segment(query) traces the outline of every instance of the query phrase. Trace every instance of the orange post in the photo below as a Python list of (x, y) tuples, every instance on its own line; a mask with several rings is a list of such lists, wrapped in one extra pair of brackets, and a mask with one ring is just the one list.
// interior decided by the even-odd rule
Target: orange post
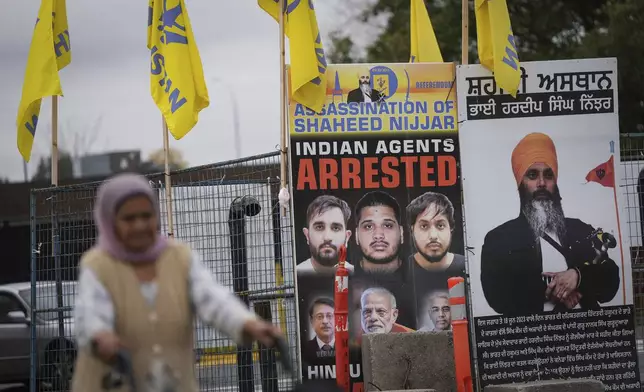
[(448, 279), (449, 297), (452, 318), (451, 322), (453, 334), (454, 350), (455, 368), (457, 387), (457, 392), (472, 392), (473, 390), (471, 371), (470, 353), (465, 295), (465, 287), (464, 278), (460, 277), (453, 277)]
[(344, 245), (339, 248), (339, 264), (335, 273), (334, 296), (335, 310), (334, 308), (335, 326), (335, 340), (336, 382), (343, 392), (350, 392), (349, 353), (348, 307), (348, 299), (349, 291), (348, 284), (349, 272), (345, 265), (347, 251)]

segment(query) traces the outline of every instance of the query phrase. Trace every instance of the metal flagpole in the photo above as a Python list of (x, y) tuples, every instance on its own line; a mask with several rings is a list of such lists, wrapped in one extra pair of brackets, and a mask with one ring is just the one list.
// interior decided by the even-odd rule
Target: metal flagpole
[(172, 188), (170, 171), (169, 154), (170, 156), (169, 147), (169, 133), (166, 121), (162, 115), (163, 133), (164, 157), (165, 168), (164, 172), (165, 178), (166, 200), (167, 223), (168, 227), (167, 232), (169, 237), (174, 237), (173, 226), (173, 217), (172, 194)]
[[(280, 144), (281, 160), (281, 172), (280, 176), (281, 184), (281, 190), (287, 187), (287, 168), (288, 156), (287, 137), (288, 137), (286, 121), (286, 101), (287, 97), (286, 78), (285, 42), (284, 13), (286, 8), (285, 0), (280, 0), (279, 7), (279, 25), (280, 47), (280, 132), (281, 140)], [(282, 211), (285, 217), (287, 213), (287, 209), (285, 205)]]
[[(65, 336), (62, 278), (62, 270), (60, 255), (60, 240), (56, 207), (56, 198), (57, 190), (53, 189), (51, 197), (51, 208), (50, 212), (51, 216), (52, 250), (52, 254), (54, 261), (54, 269), (56, 293), (56, 301), (58, 312), (58, 329), (59, 339), (63, 340)], [(57, 188), (59, 184), (59, 159), (58, 136), (58, 95), (52, 95), (51, 132), (51, 161), (50, 166), (51, 188)], [(67, 369), (64, 367), (62, 376), (63, 380), (67, 380)]]

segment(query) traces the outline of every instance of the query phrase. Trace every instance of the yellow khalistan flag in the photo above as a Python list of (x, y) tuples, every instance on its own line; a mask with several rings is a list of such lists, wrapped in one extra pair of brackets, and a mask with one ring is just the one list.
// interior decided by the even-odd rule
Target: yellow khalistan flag
[(410, 62), (443, 62), (442, 56), (431, 22), (424, 0), (411, 0), (410, 24), (411, 50)]
[(477, 30), (478, 53), (481, 64), (493, 72), (497, 84), (512, 96), (516, 97), (521, 77), (520, 64), (510, 21), (506, 0), (475, 0), (475, 11)]
[(58, 72), (71, 62), (71, 46), (67, 20), (65, 0), (42, 0), (28, 56), (21, 99), (16, 122), (17, 128), (17, 145), (20, 153), (26, 162), (30, 160), (34, 140), (39, 116), (42, 98), (55, 95), (63, 95)]
[(185, 136), (194, 126), (198, 121), (199, 112), (209, 106), (209, 98), (203, 72), (202, 64), (193, 33), (184, 0), (150, 0), (149, 4), (147, 45), (151, 52), (151, 75), (150, 84), (152, 98), (160, 110), (171, 134), (178, 140)]
[[(284, 24), (285, 33), (289, 39), (291, 70), (291, 92), (294, 100), (314, 111), (320, 112), (326, 100), (326, 76), (327, 64), (312, 0), (283, 0), (285, 4), (289, 3), (286, 7), (286, 13), (284, 17)], [(258, 0), (258, 5), (279, 23), (279, 0)]]

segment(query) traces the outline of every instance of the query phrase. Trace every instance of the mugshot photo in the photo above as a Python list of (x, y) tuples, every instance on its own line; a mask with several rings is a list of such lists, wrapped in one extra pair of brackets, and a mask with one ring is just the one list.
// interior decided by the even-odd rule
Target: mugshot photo
[(458, 189), (445, 189), (442, 193), (412, 189), (394, 189), (385, 191), (377, 190), (370, 191), (350, 190), (313, 196), (305, 193), (298, 195), (296, 210), (301, 211), (295, 218), (296, 234), (296, 271), (299, 276), (314, 274), (332, 276), (335, 272), (339, 259), (338, 249), (344, 244), (348, 251), (345, 267), (353, 274), (395, 274), (402, 280), (411, 279), (414, 272), (410, 267), (415, 266), (419, 276), (426, 270), (425, 285), (434, 286), (429, 280), (435, 279), (435, 272), (443, 272), (448, 275), (461, 276), (464, 270), (462, 215), (460, 204), (453, 204), (450, 199), (460, 199)]
[(616, 202), (613, 189), (588, 180), (595, 169), (609, 158), (614, 137), (609, 120), (590, 116), (570, 116), (563, 118), (542, 118), (538, 121), (517, 119), (502, 127), (489, 122), (489, 129), (469, 133), (462, 143), (464, 183), (468, 244), (474, 251), (469, 264), (475, 316), (530, 314), (577, 309), (598, 309), (604, 306), (624, 304), (631, 278), (620, 271), (630, 267), (629, 253), (620, 250)]
[[(307, 250), (304, 257), (309, 257), (297, 263), (296, 268), (297, 275), (321, 274), (326, 275), (333, 275), (339, 262), (339, 250), (341, 246), (348, 246), (352, 233), (349, 227), (351, 215), (351, 209), (345, 200), (332, 195), (318, 195), (306, 206), (305, 220), (301, 229), (306, 246), (300, 241), (297, 248)], [(346, 259), (345, 266), (349, 271), (353, 271), (353, 265)], [(298, 256), (303, 253), (298, 251)]]

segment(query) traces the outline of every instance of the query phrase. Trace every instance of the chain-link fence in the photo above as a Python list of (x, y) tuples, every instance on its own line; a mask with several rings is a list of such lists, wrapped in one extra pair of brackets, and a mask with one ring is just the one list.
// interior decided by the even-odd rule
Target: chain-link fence
[(621, 148), (621, 168), (616, 172), (621, 175), (621, 182), (625, 196), (626, 214), (625, 220), (628, 228), (625, 234), (629, 238), (631, 249), (633, 284), (633, 293), (636, 312), (636, 321), (639, 350), (644, 350), (642, 343), (644, 336), (644, 133), (639, 134), (630, 134), (622, 135), (620, 142)]
[[(174, 236), (190, 245), (221, 284), (231, 289), (261, 316), (279, 325), (289, 340), (295, 369), (297, 332), (292, 253), (292, 225), (289, 216), (279, 206), (277, 196), (280, 188), (278, 152), (259, 156), (172, 172), (172, 193), (165, 190), (163, 174), (147, 176), (158, 191), (162, 212), (162, 230), (168, 233), (166, 199), (171, 195)], [(75, 357), (72, 310), (76, 290), (77, 268), (82, 253), (94, 244), (95, 236), (92, 215), (94, 199), (99, 182), (80, 185), (33, 190), (31, 197), (32, 288), (26, 287), (25, 299), (31, 304), (32, 320), (32, 356), (31, 391), (45, 389), (67, 391)], [(259, 347), (238, 347), (228, 338), (198, 321), (196, 325), (195, 358), (198, 379), (202, 391), (291, 391), (295, 381), (292, 376), (284, 373), (274, 351)]]

